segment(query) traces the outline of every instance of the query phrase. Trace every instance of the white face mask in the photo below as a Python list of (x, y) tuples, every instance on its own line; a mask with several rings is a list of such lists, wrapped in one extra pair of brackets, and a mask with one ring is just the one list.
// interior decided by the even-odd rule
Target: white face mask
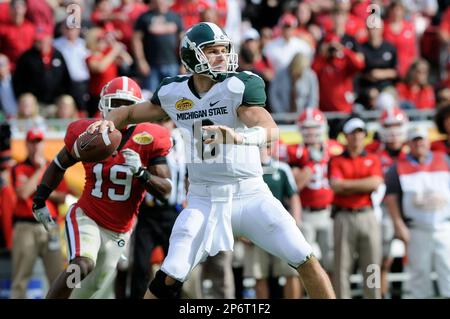
[(326, 126), (322, 125), (317, 125), (319, 126), (301, 126), (300, 129), (303, 139), (303, 143), (308, 145), (322, 143), (325, 141), (326, 131)]
[(322, 148), (316, 149), (318, 148), (309, 148), (309, 155), (312, 160), (316, 162), (317, 162), (323, 159), (324, 155), (323, 149)]
[(406, 125), (402, 124), (398, 124), (398, 125), (389, 126), (387, 127), (383, 127), (380, 133), (381, 140), (385, 143), (404, 143), (407, 139), (407, 129)]

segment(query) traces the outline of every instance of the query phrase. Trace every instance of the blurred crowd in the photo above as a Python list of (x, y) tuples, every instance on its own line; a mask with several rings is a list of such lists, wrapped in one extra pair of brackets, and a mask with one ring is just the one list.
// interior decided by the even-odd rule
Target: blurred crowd
[[(15, 223), (31, 218), (31, 194), (36, 185), (22, 185), (17, 177), (23, 169), (29, 176), (38, 176), (46, 166), (41, 145), (47, 124), (45, 119), (75, 119), (83, 117), (98, 117), (99, 90), (108, 82), (119, 75), (125, 75), (137, 80), (149, 98), (164, 77), (185, 73), (177, 53), (180, 38), (184, 31), (199, 21), (211, 21), (224, 28), (233, 41), (238, 52), (240, 70), (251, 70), (266, 81), (267, 107), (271, 113), (290, 113), (299, 126), (302, 142), (298, 145), (280, 145), (262, 155), (263, 166), (271, 172), (264, 176), (265, 181), (289, 209), (308, 241), (315, 243), (316, 253), (333, 279), (338, 298), (351, 298), (349, 277), (359, 266), (365, 282), (370, 278), (369, 265), (378, 265), (381, 270), (381, 283), (372, 287), (364, 286), (364, 298), (389, 297), (391, 292), (386, 278), (392, 267), (391, 242), (394, 237), (403, 240), (411, 277), (410, 292), (413, 297), (450, 296), (450, 215), (450, 187), (448, 155), (450, 151), (450, 139), (432, 143), (424, 127), (410, 125), (405, 110), (436, 110), (436, 127), (445, 137), (450, 134), (450, 2), (446, 0), (305, 0), (301, 1), (253, 0), (28, 0), (0, 0), (0, 119), (24, 119), (28, 160), (10, 168), (9, 128), (2, 126), (1, 145), (0, 245), (13, 249), (13, 213)], [(213, 289), (208, 292), (212, 297), (243, 297), (242, 278), (255, 278), (256, 297), (301, 297), (302, 289), (295, 272), (264, 254), (242, 238), (232, 255), (224, 253), (207, 261), (198, 277), (185, 285), (188, 297), (203, 297), (201, 278), (211, 278)], [(147, 197), (142, 206), (138, 226), (144, 239), (151, 237), (152, 247), (162, 247), (162, 251), (153, 251), (152, 263), (161, 262), (175, 216), (155, 215), (154, 200)], [(128, 257), (135, 262), (132, 272), (138, 276), (131, 280), (131, 297), (141, 297), (147, 286), (151, 248), (140, 245)], [(379, 110), (381, 115), (378, 121), (381, 128), (372, 144), (364, 145), (367, 129), (363, 120), (351, 116), (361, 110)], [(182, 166), (182, 151), (174, 149), (172, 155), (178, 183), (175, 191), (183, 198), (185, 170)], [(125, 297), (128, 263), (126, 257), (117, 270), (116, 297)], [(25, 290), (28, 273), (16, 270), (15, 291)], [(427, 280), (432, 271), (437, 271), (439, 288), (436, 294)], [(352, 118), (327, 120), (326, 112), (337, 112)], [(41, 247), (34, 247), (35, 257), (49, 258), (48, 251)], [(277, 295), (278, 277), (285, 278), (284, 292)], [(346, 137), (346, 146), (333, 141), (340, 132)], [(180, 199), (173, 202), (173, 211), (179, 211), (184, 202)], [(18, 216), (13, 198), (23, 202)]]
[[(180, 35), (198, 21), (212, 21), (223, 27), (233, 40), (240, 57), (240, 68), (252, 71), (262, 76), (267, 84), (268, 108), (273, 113), (299, 113), (306, 108), (317, 107), (323, 111), (349, 114), (356, 110), (374, 110), (398, 105), (405, 109), (435, 109), (450, 102), (450, 45), (450, 9), (446, 0), (379, 0), (262, 1), (254, 0), (75, 0), (71, 1), (55, 0), (2, 0), (0, 5), (0, 112), (2, 117), (40, 121), (40, 117), (72, 119), (81, 116), (97, 117), (98, 96), (103, 85), (118, 75), (127, 75), (137, 80), (150, 97), (163, 77), (184, 73), (177, 52)], [(331, 123), (331, 134), (335, 135), (335, 123)]]

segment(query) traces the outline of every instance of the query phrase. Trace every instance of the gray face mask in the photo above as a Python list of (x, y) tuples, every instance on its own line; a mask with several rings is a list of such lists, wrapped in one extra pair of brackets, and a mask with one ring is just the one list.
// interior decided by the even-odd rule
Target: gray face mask
[(322, 147), (320, 149), (314, 148), (308, 148), (310, 157), (312, 160), (317, 162), (323, 159), (324, 155), (324, 153)]

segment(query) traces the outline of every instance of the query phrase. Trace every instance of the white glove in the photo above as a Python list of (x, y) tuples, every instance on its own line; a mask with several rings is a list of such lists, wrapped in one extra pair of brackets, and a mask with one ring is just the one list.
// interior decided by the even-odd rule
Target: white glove
[(123, 165), (127, 166), (131, 169), (130, 170), (133, 175), (137, 175), (140, 171), (142, 164), (140, 157), (138, 153), (130, 149), (124, 149), (122, 152), (123, 157), (124, 155), (125, 162)]
[(48, 232), (51, 227), (55, 225), (55, 223), (51, 216), (49, 211), (47, 207), (45, 206), (41, 208), (36, 208), (33, 204), (33, 210), (32, 208), (34, 218), (39, 222), (42, 223), (47, 232)]

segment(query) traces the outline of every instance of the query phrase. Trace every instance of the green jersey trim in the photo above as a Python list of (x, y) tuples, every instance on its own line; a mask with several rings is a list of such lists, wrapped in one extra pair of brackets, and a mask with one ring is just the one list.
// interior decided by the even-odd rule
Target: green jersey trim
[(266, 101), (265, 84), (262, 78), (255, 74), (251, 72), (247, 71), (236, 73), (235, 77), (242, 81), (245, 86), (245, 88), (242, 99), (242, 105), (257, 106), (266, 106)]

